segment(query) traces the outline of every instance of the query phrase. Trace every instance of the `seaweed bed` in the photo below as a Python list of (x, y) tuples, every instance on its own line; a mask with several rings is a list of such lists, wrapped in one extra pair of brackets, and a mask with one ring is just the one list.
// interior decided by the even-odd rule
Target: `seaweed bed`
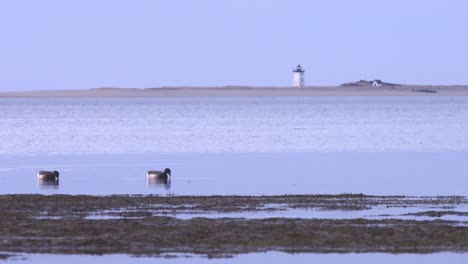
[[(271, 205), (283, 205), (289, 208), (298, 208), (328, 210), (362, 210), (377, 206), (407, 207), (420, 205), (448, 208), (468, 204), (467, 198), (456, 196), (434, 197), (370, 196), (358, 194), (337, 195), (242, 196), (137, 196), (117, 195), (113, 196), (31, 195), (0, 195), (0, 251), (7, 252), (78, 254), (93, 254), (122, 253), (138, 255), (155, 255), (169, 253), (193, 253), (214, 256), (274, 250), (288, 252), (399, 252), (426, 253), (443, 251), (468, 252), (468, 228), (453, 221), (436, 220), (423, 221), (388, 219), (382, 220), (354, 219), (310, 219), (288, 218), (249, 219), (239, 218), (195, 218), (184, 220), (166, 216), (154, 215), (154, 211), (163, 212), (195, 211), (200, 212), (239, 212), (265, 210), (281, 210)], [(109, 211), (118, 215), (117, 219), (88, 219), (88, 215)], [(435, 211), (429, 215), (444, 215)]]

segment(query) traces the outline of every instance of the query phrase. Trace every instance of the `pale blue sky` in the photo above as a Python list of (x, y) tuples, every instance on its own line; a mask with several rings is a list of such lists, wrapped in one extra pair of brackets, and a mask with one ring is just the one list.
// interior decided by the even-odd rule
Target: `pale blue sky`
[(392, 82), (416, 84), (468, 84), (468, 0), (305, 0), (301, 1), (281, 0), (168, 0), (164, 1), (150, 0), (121, 1), (113, 0), (40, 0), (0, 0), (0, 90), (69, 89), (84, 89), (94, 87), (150, 87), (186, 85), (195, 86), (249, 85), (260, 86), (290, 86), (292, 68), (300, 62), (306, 69), (306, 84), (311, 85), (335, 85), (360, 79), (381, 79)]

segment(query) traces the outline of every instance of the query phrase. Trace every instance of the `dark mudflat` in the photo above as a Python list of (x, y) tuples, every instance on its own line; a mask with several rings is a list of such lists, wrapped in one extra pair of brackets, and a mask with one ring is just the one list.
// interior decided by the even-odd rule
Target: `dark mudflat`
[(25, 195), (0, 195), (0, 210), (18, 213), (31, 216), (51, 216), (84, 217), (91, 213), (97, 213), (107, 210), (140, 212), (145, 213), (151, 210), (163, 211), (173, 213), (184, 211), (213, 212), (237, 212), (271, 210), (281, 210), (280, 206), (273, 207), (270, 205), (279, 205), (291, 208), (296, 208), (326, 210), (360, 210), (369, 209), (375, 206), (408, 207), (429, 206), (456, 206), (462, 204), (468, 205), (468, 198), (459, 196), (414, 197), (402, 196), (374, 196), (359, 194), (322, 195), (291, 195), (269, 196), (186, 196), (126, 195), (97, 196), (83, 195), (52, 195), (48, 196), (35, 194)]
[[(340, 195), (268, 196), (252, 197), (230, 196), (183, 197), (137, 196), (81, 196), (59, 195), (48, 196), (34, 195), (0, 195), (0, 207), (2, 214), (0, 221), (0, 252), (52, 253), (67, 254), (71, 253), (88, 254), (123, 253), (141, 255), (180, 252), (206, 254), (215, 256), (220, 255), (255, 252), (269, 250), (292, 252), (400, 252), (423, 253), (444, 251), (461, 252), (468, 252), (468, 227), (456, 225), (456, 222), (439, 220), (429, 221), (395, 220), (396, 219), (378, 220), (352, 219), (348, 220), (271, 218), (263, 219), (222, 218), (215, 219), (197, 218), (186, 220), (152, 215), (151, 210), (157, 207), (165, 207), (175, 211), (189, 208), (208, 211), (239, 211), (260, 210), (267, 204), (286, 204), (303, 208), (342, 208), (342, 210), (354, 210), (374, 205), (411, 206), (415, 204), (442, 205), (450, 205), (467, 204), (466, 198), (460, 197), (420, 197)], [(123, 213), (118, 219), (108, 219), (92, 220), (85, 218), (91, 213), (104, 210), (119, 210)]]
[(6, 260), (17, 257), (20, 255), (12, 254), (4, 253), (0, 253), (0, 260), (6, 261)]
[(437, 217), (440, 217), (448, 215), (457, 216), (468, 216), (468, 212), (449, 211), (426, 211), (424, 212), (415, 213), (409, 214), (405, 214), (407, 215), (420, 216)]

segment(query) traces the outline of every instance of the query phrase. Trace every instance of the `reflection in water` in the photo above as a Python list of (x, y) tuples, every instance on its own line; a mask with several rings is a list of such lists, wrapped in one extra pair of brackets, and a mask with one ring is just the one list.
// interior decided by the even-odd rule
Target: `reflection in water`
[(152, 187), (153, 188), (161, 188), (163, 187), (168, 190), (171, 188), (171, 182), (170, 177), (165, 178), (153, 177), (148, 177), (147, 180), (148, 186)]
[(52, 180), (38, 179), (38, 185), (40, 189), (58, 189), (59, 187), (59, 180)]

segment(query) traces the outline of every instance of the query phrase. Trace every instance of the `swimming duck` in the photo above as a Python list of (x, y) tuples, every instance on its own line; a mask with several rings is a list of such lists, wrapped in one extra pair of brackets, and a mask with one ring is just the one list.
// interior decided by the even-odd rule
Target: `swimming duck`
[(167, 168), (162, 172), (163, 171), (158, 171), (152, 170), (148, 171), (146, 175), (147, 175), (148, 178), (168, 179), (168, 176), (171, 176), (171, 170), (168, 168)]
[(57, 171), (44, 171), (42, 170), (37, 172), (37, 177), (39, 180), (46, 181), (58, 181), (59, 179), (59, 172)]

